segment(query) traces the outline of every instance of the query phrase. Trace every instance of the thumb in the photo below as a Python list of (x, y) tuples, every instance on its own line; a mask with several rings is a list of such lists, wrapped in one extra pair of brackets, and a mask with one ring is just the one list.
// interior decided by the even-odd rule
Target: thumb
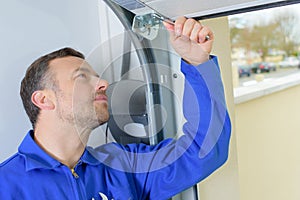
[(167, 22), (163, 21), (163, 24), (168, 31), (170, 35), (171, 40), (174, 40), (175, 37), (176, 39), (175, 34), (175, 30), (174, 25), (171, 24)]
[(164, 21), (163, 20), (163, 24), (168, 31), (170, 32), (170, 31), (174, 32), (174, 25), (171, 24)]

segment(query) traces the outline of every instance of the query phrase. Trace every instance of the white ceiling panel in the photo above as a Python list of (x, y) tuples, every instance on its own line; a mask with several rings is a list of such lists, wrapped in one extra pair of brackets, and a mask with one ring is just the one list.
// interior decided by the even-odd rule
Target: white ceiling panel
[[(293, 2), (298, 0), (113, 0), (122, 6), (136, 14), (146, 14), (151, 12), (156, 11), (161, 14), (170, 18), (174, 19), (179, 16), (183, 15), (189, 17), (198, 17), (225, 12), (246, 8), (247, 8), (281, 2)], [(146, 5), (152, 9), (147, 8)]]

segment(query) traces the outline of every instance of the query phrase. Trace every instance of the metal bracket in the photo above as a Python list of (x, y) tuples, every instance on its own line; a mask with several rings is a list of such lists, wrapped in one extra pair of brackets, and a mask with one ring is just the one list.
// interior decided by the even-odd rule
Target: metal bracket
[(153, 13), (148, 13), (150, 14), (140, 15), (136, 15), (133, 20), (132, 31), (149, 40), (151, 40), (155, 39), (158, 34), (159, 28), (162, 21), (162, 20), (157, 14)]

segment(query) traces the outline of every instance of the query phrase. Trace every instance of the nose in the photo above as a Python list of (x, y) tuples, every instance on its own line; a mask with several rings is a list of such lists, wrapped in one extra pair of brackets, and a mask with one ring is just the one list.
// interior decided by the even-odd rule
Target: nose
[(104, 93), (107, 89), (109, 84), (106, 80), (102, 79), (99, 78), (97, 84), (96, 85), (96, 89), (95, 87), (96, 91), (104, 91)]

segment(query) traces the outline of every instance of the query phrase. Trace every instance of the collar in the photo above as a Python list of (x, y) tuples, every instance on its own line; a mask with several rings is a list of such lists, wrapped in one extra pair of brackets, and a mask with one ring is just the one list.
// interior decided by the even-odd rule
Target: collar
[[(36, 144), (33, 138), (34, 138), (34, 134), (33, 130), (30, 130), (26, 135), (19, 147), (18, 152), (21, 155), (25, 158), (26, 171), (27, 171), (40, 168), (45, 169), (53, 169), (63, 164), (53, 158), (44, 151), (40, 146)], [(96, 165), (100, 164), (100, 161), (95, 158), (86, 148), (83, 154), (80, 159), (82, 162), (91, 165)]]

